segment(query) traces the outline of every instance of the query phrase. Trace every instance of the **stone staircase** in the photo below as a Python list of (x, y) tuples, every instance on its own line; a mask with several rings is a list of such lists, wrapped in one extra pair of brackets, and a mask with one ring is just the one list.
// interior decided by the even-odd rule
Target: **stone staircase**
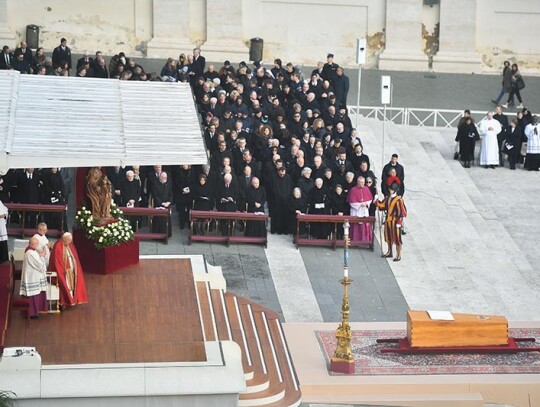
[(209, 281), (197, 281), (196, 285), (204, 333), (205, 341), (220, 341), (231, 340), (237, 343), (242, 350), (242, 361), (246, 383), (246, 391), (239, 396), (239, 406), (298, 406), (302, 400), (298, 382), (290, 356), (281, 325), (277, 314), (247, 299), (226, 291), (223, 287), (217, 288), (211, 285)]
[[(391, 154), (397, 152), (405, 169), (405, 199), (408, 210), (405, 226), (408, 233), (404, 238), (404, 260), (399, 263), (389, 263), (411, 309), (436, 309), (475, 313), (504, 315), (511, 320), (538, 320), (540, 316), (540, 278), (523, 252), (503, 223), (504, 207), (498, 210), (497, 205), (506, 205), (506, 209), (519, 203), (511, 193), (507, 197), (502, 187), (497, 198), (486, 198), (486, 194), (477, 187), (485, 182), (496, 186), (504, 170), (512, 174), (508, 169), (486, 170), (482, 168), (464, 169), (459, 162), (452, 159), (453, 145), (449, 130), (441, 131), (417, 127), (398, 126), (387, 122), (384, 153), (384, 163), (388, 162)], [(375, 167), (373, 172), (381, 176), (382, 122), (372, 119), (361, 119), (359, 129), (365, 149)], [(537, 176), (522, 171), (523, 176)]]

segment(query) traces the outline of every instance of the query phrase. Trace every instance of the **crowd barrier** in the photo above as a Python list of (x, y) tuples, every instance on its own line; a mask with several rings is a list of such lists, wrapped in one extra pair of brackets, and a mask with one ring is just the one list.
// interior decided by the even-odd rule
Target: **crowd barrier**
[[(249, 243), (267, 245), (266, 221), (269, 219), (267, 214), (259, 214), (239, 212), (201, 211), (195, 210), (190, 211), (190, 220), (189, 243), (194, 242), (224, 243), (228, 245), (231, 243)], [(244, 228), (247, 221), (264, 222), (264, 236), (245, 236), (244, 232), (237, 231), (238, 228)], [(220, 234), (222, 222), (226, 222), (226, 234)], [(196, 233), (196, 226), (199, 233)]]
[[(164, 240), (167, 244), (169, 237), (167, 231), (168, 231), (171, 213), (170, 209), (163, 209), (143, 207), (120, 207), (119, 209), (123, 212), (124, 216), (129, 219), (140, 217), (150, 217), (150, 232), (140, 232), (135, 229), (135, 236), (141, 240)], [(166, 220), (164, 232), (152, 232), (151, 224), (154, 217), (164, 217)]]
[[(30, 204), (14, 203), (5, 203), (4, 205), (8, 208), (9, 212), (7, 222), (7, 227), (8, 235), (18, 235), (22, 237), (34, 235), (37, 231), (37, 224), (38, 220), (42, 214), (51, 214), (56, 213), (60, 214), (60, 229), (48, 229), (48, 235), (59, 237), (65, 232), (65, 217), (64, 215), (67, 210), (67, 205)], [(16, 213), (18, 216), (18, 226), (13, 226), (11, 222)], [(28, 225), (27, 223), (27, 219), (30, 214), (35, 217), (35, 221)]]
[[(374, 233), (375, 217), (359, 217), (351, 216), (329, 215), (301, 214), (297, 214), (297, 222), (296, 233), (293, 240), (297, 248), (302, 245), (323, 246), (329, 246), (333, 248), (345, 246), (340, 231), (343, 224), (347, 219), (351, 225), (358, 223), (369, 223), (372, 232), (369, 240), (350, 240), (350, 247), (365, 247), (374, 250)], [(331, 224), (331, 233), (328, 239), (320, 239), (309, 236), (309, 224), (314, 223), (327, 223)]]

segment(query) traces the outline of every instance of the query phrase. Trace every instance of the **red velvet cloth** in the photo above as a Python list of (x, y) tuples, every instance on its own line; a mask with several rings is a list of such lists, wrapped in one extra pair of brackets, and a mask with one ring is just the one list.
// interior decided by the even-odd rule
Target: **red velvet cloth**
[(79, 229), (75, 229), (73, 235), (74, 241), (78, 248), (81, 261), (84, 267), (85, 271), (98, 274), (110, 274), (132, 265), (138, 264), (139, 260), (139, 241), (138, 239), (116, 246), (107, 247), (100, 249), (96, 248), (94, 242), (86, 237), (85, 231)]
[(64, 261), (64, 245), (61, 239), (55, 243), (51, 252), (49, 264), (49, 270), (57, 272), (60, 292), (60, 302), (62, 306), (73, 305), (83, 303), (87, 303), (87, 294), (84, 279), (83, 267), (82, 266), (76, 249), (73, 243), (69, 245), (72, 254), (77, 266), (76, 285), (73, 296), (68, 288), (66, 280), (66, 273)]

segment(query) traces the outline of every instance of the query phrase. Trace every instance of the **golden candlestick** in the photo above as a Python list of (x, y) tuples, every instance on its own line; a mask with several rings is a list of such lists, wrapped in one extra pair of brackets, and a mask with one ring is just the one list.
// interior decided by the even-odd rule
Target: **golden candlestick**
[(349, 237), (349, 222), (345, 220), (344, 227), (344, 278), (340, 282), (344, 288), (344, 292), (342, 304), (342, 321), (336, 331), (337, 346), (334, 355), (331, 359), (330, 371), (351, 374), (355, 372), (355, 362), (352, 353), (351, 344), (352, 334), (349, 322), (350, 308), (348, 290), (348, 286), (353, 282), (348, 277), (348, 250), (350, 242)]

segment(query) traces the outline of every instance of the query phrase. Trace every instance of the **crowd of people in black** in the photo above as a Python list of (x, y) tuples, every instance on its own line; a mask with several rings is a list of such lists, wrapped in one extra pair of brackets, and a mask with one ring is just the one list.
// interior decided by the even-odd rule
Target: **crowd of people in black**
[[(76, 64), (76, 75), (129, 80), (151, 80), (190, 82), (204, 131), (203, 137), (209, 154), (209, 165), (194, 167), (183, 165), (145, 167), (107, 168), (107, 174), (113, 186), (115, 201), (122, 206), (146, 206), (169, 208), (175, 205), (179, 215), (179, 227), (184, 228), (188, 223), (190, 209), (227, 211), (270, 212), (270, 233), (291, 234), (296, 226), (295, 218), (298, 213), (333, 214), (349, 214), (348, 194), (360, 181), (368, 187), (375, 201), (379, 192), (378, 179), (370, 168), (370, 159), (364, 152), (361, 136), (353, 126), (348, 114), (346, 102), (349, 89), (349, 81), (343, 70), (334, 60), (334, 55), (328, 53), (326, 63), (320, 62), (307, 76), (291, 63), (284, 64), (280, 59), (275, 59), (271, 68), (256, 62), (251, 67), (243, 61), (236, 68), (227, 60), (219, 69), (207, 64), (198, 47), (192, 53), (180, 55), (178, 60), (168, 59), (159, 75), (148, 75), (137, 62), (121, 53), (112, 57), (108, 66), (101, 52), (97, 52), (94, 59), (85, 54)], [(49, 60), (40, 47), (33, 56), (23, 41), (11, 60), (7, 45), (0, 60), (0, 68), (22, 70), (28, 73), (56, 75), (69, 75), (72, 67), (71, 54), (66, 39), (62, 39)], [(404, 193), (404, 171), (395, 154), (382, 172), (380, 187), (381, 193), (388, 194), (388, 187), (398, 185), (400, 196)], [(319, 238), (327, 238), (330, 232), (327, 228), (307, 232)], [(260, 234), (266, 231), (248, 226), (243, 234)], [(52, 196), (44, 188), (41, 201), (48, 203)], [(51, 170), (43, 169), (43, 189)], [(26, 64), (16, 64), (21, 55)], [(373, 216), (376, 206), (371, 205), (369, 212)], [(197, 232), (203, 233), (203, 228), (198, 224)]]

